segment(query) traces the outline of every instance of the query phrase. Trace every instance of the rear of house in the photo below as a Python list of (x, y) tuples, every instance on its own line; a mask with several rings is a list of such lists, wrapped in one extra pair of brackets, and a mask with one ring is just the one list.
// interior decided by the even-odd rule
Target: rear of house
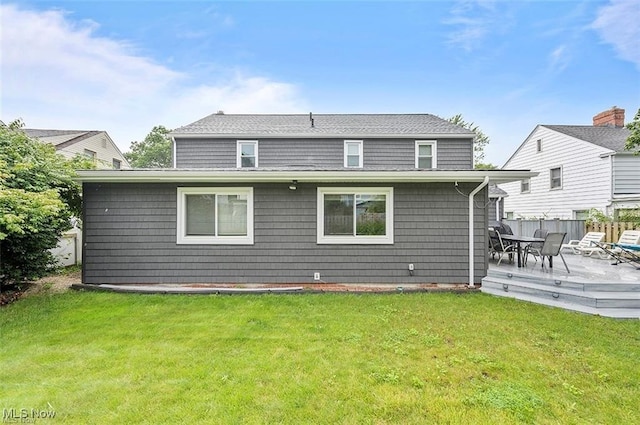
[(214, 114), (173, 132), (175, 169), (158, 170), (82, 171), (81, 176), (85, 193), (83, 283), (300, 283), (321, 282), (344, 283), (479, 283), (486, 273), (487, 184), (529, 177), (533, 174), (521, 171), (473, 171), (473, 133), (430, 114), (402, 115), (239, 115)]

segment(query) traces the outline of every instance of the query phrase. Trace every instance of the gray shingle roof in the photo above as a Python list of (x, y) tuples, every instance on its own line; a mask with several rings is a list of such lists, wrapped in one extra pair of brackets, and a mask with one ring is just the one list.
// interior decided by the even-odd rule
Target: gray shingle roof
[(579, 125), (542, 125), (545, 127), (578, 139), (586, 141), (605, 148), (610, 149), (616, 152), (623, 152), (625, 143), (630, 134), (630, 130), (624, 127), (615, 127)]
[(238, 115), (232, 114), (212, 114), (191, 124), (175, 129), (171, 134), (178, 135), (204, 134), (211, 135), (261, 135), (284, 136), (291, 135), (312, 137), (349, 135), (354, 136), (417, 135), (421, 134), (430, 135), (459, 135), (463, 137), (473, 137), (474, 134), (470, 131), (431, 114), (313, 114), (313, 128), (309, 114)]

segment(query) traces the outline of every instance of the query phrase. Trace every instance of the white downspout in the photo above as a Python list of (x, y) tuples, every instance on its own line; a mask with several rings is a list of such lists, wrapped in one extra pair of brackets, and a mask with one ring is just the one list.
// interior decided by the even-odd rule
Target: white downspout
[(485, 176), (484, 181), (469, 194), (469, 282), (468, 286), (471, 288), (475, 288), (474, 281), (474, 232), (474, 196), (481, 190), (488, 185), (489, 181), (489, 176)]
[(177, 155), (176, 151), (177, 149), (176, 142), (174, 137), (171, 137), (172, 145), (172, 164), (174, 169), (177, 168)]

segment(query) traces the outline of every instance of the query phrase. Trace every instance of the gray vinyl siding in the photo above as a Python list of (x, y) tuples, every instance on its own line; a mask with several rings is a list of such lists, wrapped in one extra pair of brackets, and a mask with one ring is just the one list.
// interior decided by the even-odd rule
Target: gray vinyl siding
[[(344, 139), (311, 139), (307, 140), (289, 139), (259, 139), (259, 167), (308, 166), (338, 168), (344, 166)], [(176, 168), (236, 168), (236, 139), (210, 139), (176, 139)], [(415, 139), (363, 139), (364, 169), (386, 167), (409, 168), (415, 167)], [(473, 153), (471, 139), (442, 139), (437, 141), (438, 168), (454, 170), (473, 168)]]
[(618, 154), (613, 157), (613, 177), (614, 195), (631, 194), (640, 194), (640, 156), (630, 155), (622, 155)]
[[(312, 283), (313, 272), (319, 272), (323, 281), (339, 283), (468, 283), (468, 199), (455, 191), (452, 184), (394, 184), (394, 245), (317, 245), (316, 240), (316, 185), (300, 184), (297, 191), (290, 191), (286, 185), (254, 184), (254, 245), (176, 245), (176, 201), (177, 184), (85, 184), (83, 283)], [(487, 199), (486, 190), (478, 195), (475, 210), (475, 283), (486, 275), (486, 214), (483, 206)], [(460, 190), (468, 194), (476, 186), (460, 184)], [(409, 276), (408, 263), (415, 264), (415, 276)]]

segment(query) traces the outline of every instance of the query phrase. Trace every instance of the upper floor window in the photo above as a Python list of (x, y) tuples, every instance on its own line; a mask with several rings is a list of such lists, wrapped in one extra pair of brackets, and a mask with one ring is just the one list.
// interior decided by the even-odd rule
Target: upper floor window
[(521, 193), (529, 193), (530, 191), (530, 179), (526, 179), (521, 181)]
[(558, 189), (562, 188), (562, 167), (556, 167), (558, 168), (554, 168), (550, 169), (550, 189)]
[(84, 149), (83, 153), (85, 157), (95, 161), (97, 159), (97, 155), (96, 152), (88, 149)]
[(177, 244), (253, 244), (253, 188), (240, 187), (226, 188), (204, 187), (179, 187), (177, 191)]
[(237, 168), (251, 168), (258, 167), (258, 141), (237, 141)]
[(536, 151), (538, 152), (542, 152), (542, 139), (537, 139), (536, 142)]
[(363, 168), (363, 140), (345, 140), (344, 145), (344, 167), (350, 167)]
[(117, 159), (114, 158), (112, 161), (113, 170), (114, 169), (121, 169), (121, 161)]
[(358, 188), (318, 188), (317, 215), (317, 243), (322, 244), (393, 244), (393, 188), (377, 188), (362, 187)]
[(436, 141), (415, 141), (415, 167), (421, 169), (428, 169), (437, 168), (436, 153)]

